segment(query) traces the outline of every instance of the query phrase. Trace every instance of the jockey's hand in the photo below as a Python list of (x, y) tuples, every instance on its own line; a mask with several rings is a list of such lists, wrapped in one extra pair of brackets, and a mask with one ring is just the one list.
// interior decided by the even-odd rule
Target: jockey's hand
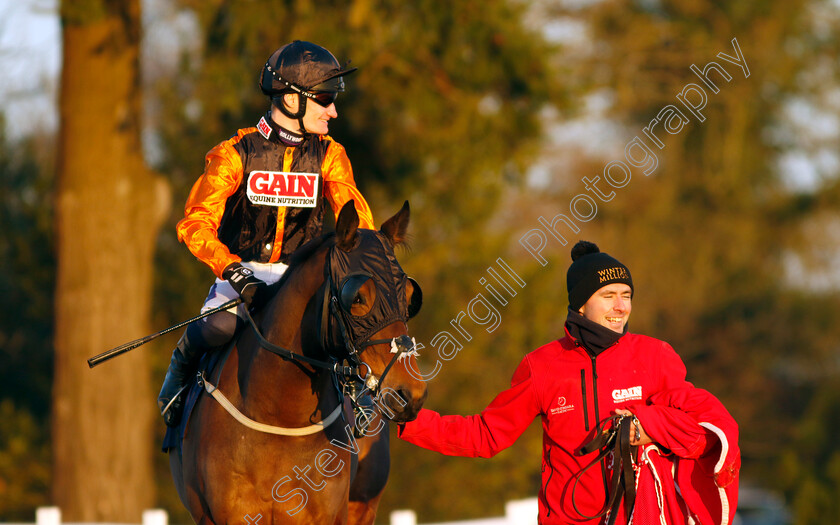
[[(646, 433), (638, 419), (634, 418), (630, 433), (630, 444), (633, 446), (639, 446), (654, 442)], [(631, 411), (624, 409), (615, 409), (616, 414), (630, 417), (634, 417)]]
[(237, 262), (227, 265), (221, 276), (226, 279), (234, 289), (240, 296), (246, 305), (250, 305), (253, 300), (268, 287), (266, 283), (255, 277), (253, 271)]

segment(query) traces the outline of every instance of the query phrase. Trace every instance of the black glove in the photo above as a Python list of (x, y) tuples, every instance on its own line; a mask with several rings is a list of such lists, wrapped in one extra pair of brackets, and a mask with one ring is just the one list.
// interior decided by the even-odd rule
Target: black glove
[(253, 300), (268, 287), (266, 283), (255, 277), (253, 271), (237, 262), (228, 265), (223, 271), (222, 277), (227, 280), (234, 289), (240, 296), (246, 305), (250, 305)]

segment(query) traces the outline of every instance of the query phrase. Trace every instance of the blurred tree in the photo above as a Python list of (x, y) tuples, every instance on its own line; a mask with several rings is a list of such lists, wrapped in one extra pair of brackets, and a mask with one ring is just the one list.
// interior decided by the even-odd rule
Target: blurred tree
[(144, 164), (140, 139), (141, 96), (139, 78), (140, 0), (94, 0), (83, 2), (64, 1), (61, 5), (63, 60), (59, 101), (61, 122), (57, 156), (58, 178), (55, 230), (58, 266), (55, 302), (55, 379), (53, 393), (53, 500), (68, 521), (103, 521), (136, 522), (155, 499), (152, 466), (152, 423), (155, 419), (155, 397), (150, 386), (148, 356), (141, 351), (123, 356), (92, 371), (86, 366), (87, 357), (148, 333), (152, 293), (152, 268), (154, 241), (168, 205), (169, 190), (163, 180), (151, 173)]

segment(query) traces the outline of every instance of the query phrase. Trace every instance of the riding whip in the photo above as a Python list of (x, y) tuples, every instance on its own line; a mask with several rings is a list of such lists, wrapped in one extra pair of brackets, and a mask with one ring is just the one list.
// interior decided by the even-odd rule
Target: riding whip
[(92, 368), (99, 364), (129, 351), (170, 332), (176, 330), (193, 322), (218, 312), (223, 311), (236, 306), (243, 302), (241, 297), (227, 302), (219, 306), (206, 311), (192, 318), (153, 334), (144, 337), (124, 344), (97, 355), (87, 360), (89, 367)]

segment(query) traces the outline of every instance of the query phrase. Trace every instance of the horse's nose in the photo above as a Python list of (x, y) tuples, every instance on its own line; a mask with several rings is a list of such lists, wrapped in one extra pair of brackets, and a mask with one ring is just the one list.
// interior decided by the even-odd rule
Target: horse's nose
[(427, 390), (423, 384), (421, 388), (412, 388), (405, 386), (398, 388), (397, 393), (401, 400), (402, 409), (400, 415), (401, 421), (409, 421), (415, 419), (424, 402), (427, 395)]

